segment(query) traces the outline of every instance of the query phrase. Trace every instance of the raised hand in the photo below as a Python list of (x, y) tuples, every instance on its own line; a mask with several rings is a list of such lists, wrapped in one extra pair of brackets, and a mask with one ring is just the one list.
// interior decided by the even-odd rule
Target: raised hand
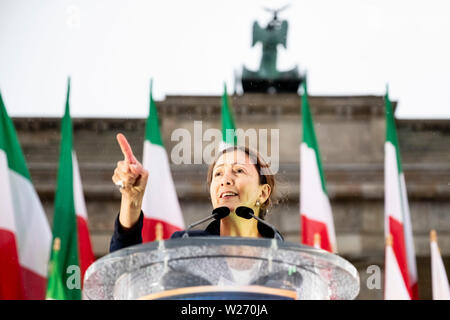
[(116, 137), (125, 159), (118, 162), (112, 177), (113, 182), (120, 187), (120, 191), (122, 194), (121, 206), (119, 219), (121, 224), (124, 228), (131, 228), (137, 221), (139, 217), (144, 193), (148, 178), (148, 172), (135, 157), (127, 140), (123, 134), (119, 133)]

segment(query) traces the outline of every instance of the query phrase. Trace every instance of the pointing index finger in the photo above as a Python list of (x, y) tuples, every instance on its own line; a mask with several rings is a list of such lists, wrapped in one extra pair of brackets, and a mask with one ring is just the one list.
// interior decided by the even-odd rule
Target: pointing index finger
[(116, 137), (121, 149), (126, 161), (130, 162), (132, 164), (136, 163), (136, 160), (133, 154), (131, 147), (123, 134), (119, 133)]

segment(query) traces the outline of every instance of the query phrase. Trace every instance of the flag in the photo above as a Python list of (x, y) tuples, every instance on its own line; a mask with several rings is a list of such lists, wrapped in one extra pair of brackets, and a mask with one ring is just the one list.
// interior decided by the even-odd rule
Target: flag
[(393, 238), (390, 233), (386, 239), (385, 254), (385, 300), (410, 300), (410, 294), (404, 282), (403, 276), (399, 265), (393, 249)]
[(232, 109), (227, 92), (227, 88), (224, 82), (224, 91), (221, 100), (221, 111), (222, 133), (222, 141), (219, 147), (219, 151), (223, 150), (230, 146), (237, 145), (236, 127)]
[(432, 284), (432, 288), (433, 300), (450, 300), (450, 289), (448, 280), (445, 268), (440, 252), (437, 241), (437, 235), (435, 230), (431, 230), (430, 235), (431, 261)]
[(73, 150), (72, 154), (74, 199), (76, 218), (77, 224), (78, 246), (79, 255), (82, 280), (84, 279), (84, 274), (87, 269), (95, 260), (88, 225), (88, 221), (87, 210), (85, 202), (78, 163), (75, 151)]
[(150, 87), (150, 102), (149, 113), (146, 125), (146, 134), (144, 143), (143, 166), (149, 173), (146, 189), (143, 200), (142, 207), (144, 218), (142, 233), (143, 242), (145, 242), (170, 238), (173, 233), (184, 229), (184, 221), (172, 177), (168, 158), (161, 136), (159, 126), (157, 109), (152, 96), (152, 84)]
[(319, 149), (314, 129), (312, 116), (309, 106), (306, 79), (303, 83), (304, 92), (302, 98), (302, 111), (303, 139), (300, 149), (300, 167), (301, 173), (300, 184), (301, 188), (300, 197), (300, 212), (302, 228), (302, 243), (308, 245), (318, 247), (331, 252), (336, 252), (337, 250), (335, 231), (331, 207), (326, 187), (326, 182), (322, 167)]
[(404, 282), (412, 299), (418, 299), (417, 274), (417, 270), (415, 258), (415, 252), (413, 240), (411, 222), (404, 175), (402, 168), (400, 153), (393, 112), (387, 91), (385, 98), (386, 118), (386, 131), (385, 154), (385, 236), (392, 235), (393, 240), (392, 248), (401, 272), (403, 276)]
[(64, 299), (65, 293), (65, 284), (61, 281), (60, 272), (61, 268), (60, 266), (62, 262), (60, 258), (60, 249), (61, 243), (60, 239), (57, 237), (53, 240), (52, 254), (53, 252), (52, 259), (49, 263), (48, 288), (51, 288), (51, 294), (49, 291), (47, 294), (47, 299), (52, 299), (60, 297), (60, 299)]
[(70, 77), (68, 83), (65, 111), (61, 124), (61, 132), (60, 155), (55, 200), (55, 205), (53, 223), (53, 243), (49, 265), (49, 281), (46, 294), (48, 299), (69, 300), (81, 299), (81, 288), (85, 271), (94, 260), (92, 248), (87, 223), (87, 216), (77, 159), (73, 146), (73, 136), (69, 102), (70, 92)]
[(45, 293), (48, 261), (51, 242), (51, 235), (49, 225), (44, 210), (37, 194), (32, 184), (30, 175), (12, 121), (9, 117), (0, 93), (0, 211), (0, 299), (44, 299)]

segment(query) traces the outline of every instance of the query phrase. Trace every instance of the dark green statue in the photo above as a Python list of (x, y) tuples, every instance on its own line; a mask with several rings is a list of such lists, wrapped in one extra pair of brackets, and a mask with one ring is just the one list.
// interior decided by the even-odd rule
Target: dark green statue
[(265, 28), (261, 28), (255, 20), (253, 27), (253, 35), (252, 46), (259, 42), (262, 42), (262, 55), (259, 70), (255, 71), (248, 70), (244, 65), (242, 73), (242, 86), (244, 92), (262, 92), (266, 93), (287, 92), (297, 92), (302, 79), (298, 71), (297, 66), (288, 71), (278, 71), (276, 67), (277, 57), (277, 46), (280, 44), (286, 48), (286, 44), (288, 25), (286, 20), (280, 21), (277, 16), (280, 11), (286, 8), (275, 10), (265, 9), (272, 12), (274, 15), (272, 19)]

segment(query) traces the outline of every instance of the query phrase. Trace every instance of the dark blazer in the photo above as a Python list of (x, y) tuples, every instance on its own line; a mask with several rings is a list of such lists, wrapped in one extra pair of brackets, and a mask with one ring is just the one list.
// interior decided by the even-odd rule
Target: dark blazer
[[(126, 247), (142, 243), (142, 229), (144, 216), (142, 210), (137, 223), (130, 229), (124, 229), (120, 224), (118, 215), (115, 221), (114, 232), (110, 244), (110, 253)], [(207, 226), (205, 230), (189, 230), (187, 233), (189, 237), (207, 237), (220, 236), (220, 220), (215, 220)], [(273, 230), (262, 223), (258, 222), (257, 227), (260, 234), (265, 238), (274, 238), (275, 234)], [(171, 239), (177, 238), (181, 238), (186, 232), (185, 230), (172, 233)], [(278, 231), (276, 232), (282, 237)]]

